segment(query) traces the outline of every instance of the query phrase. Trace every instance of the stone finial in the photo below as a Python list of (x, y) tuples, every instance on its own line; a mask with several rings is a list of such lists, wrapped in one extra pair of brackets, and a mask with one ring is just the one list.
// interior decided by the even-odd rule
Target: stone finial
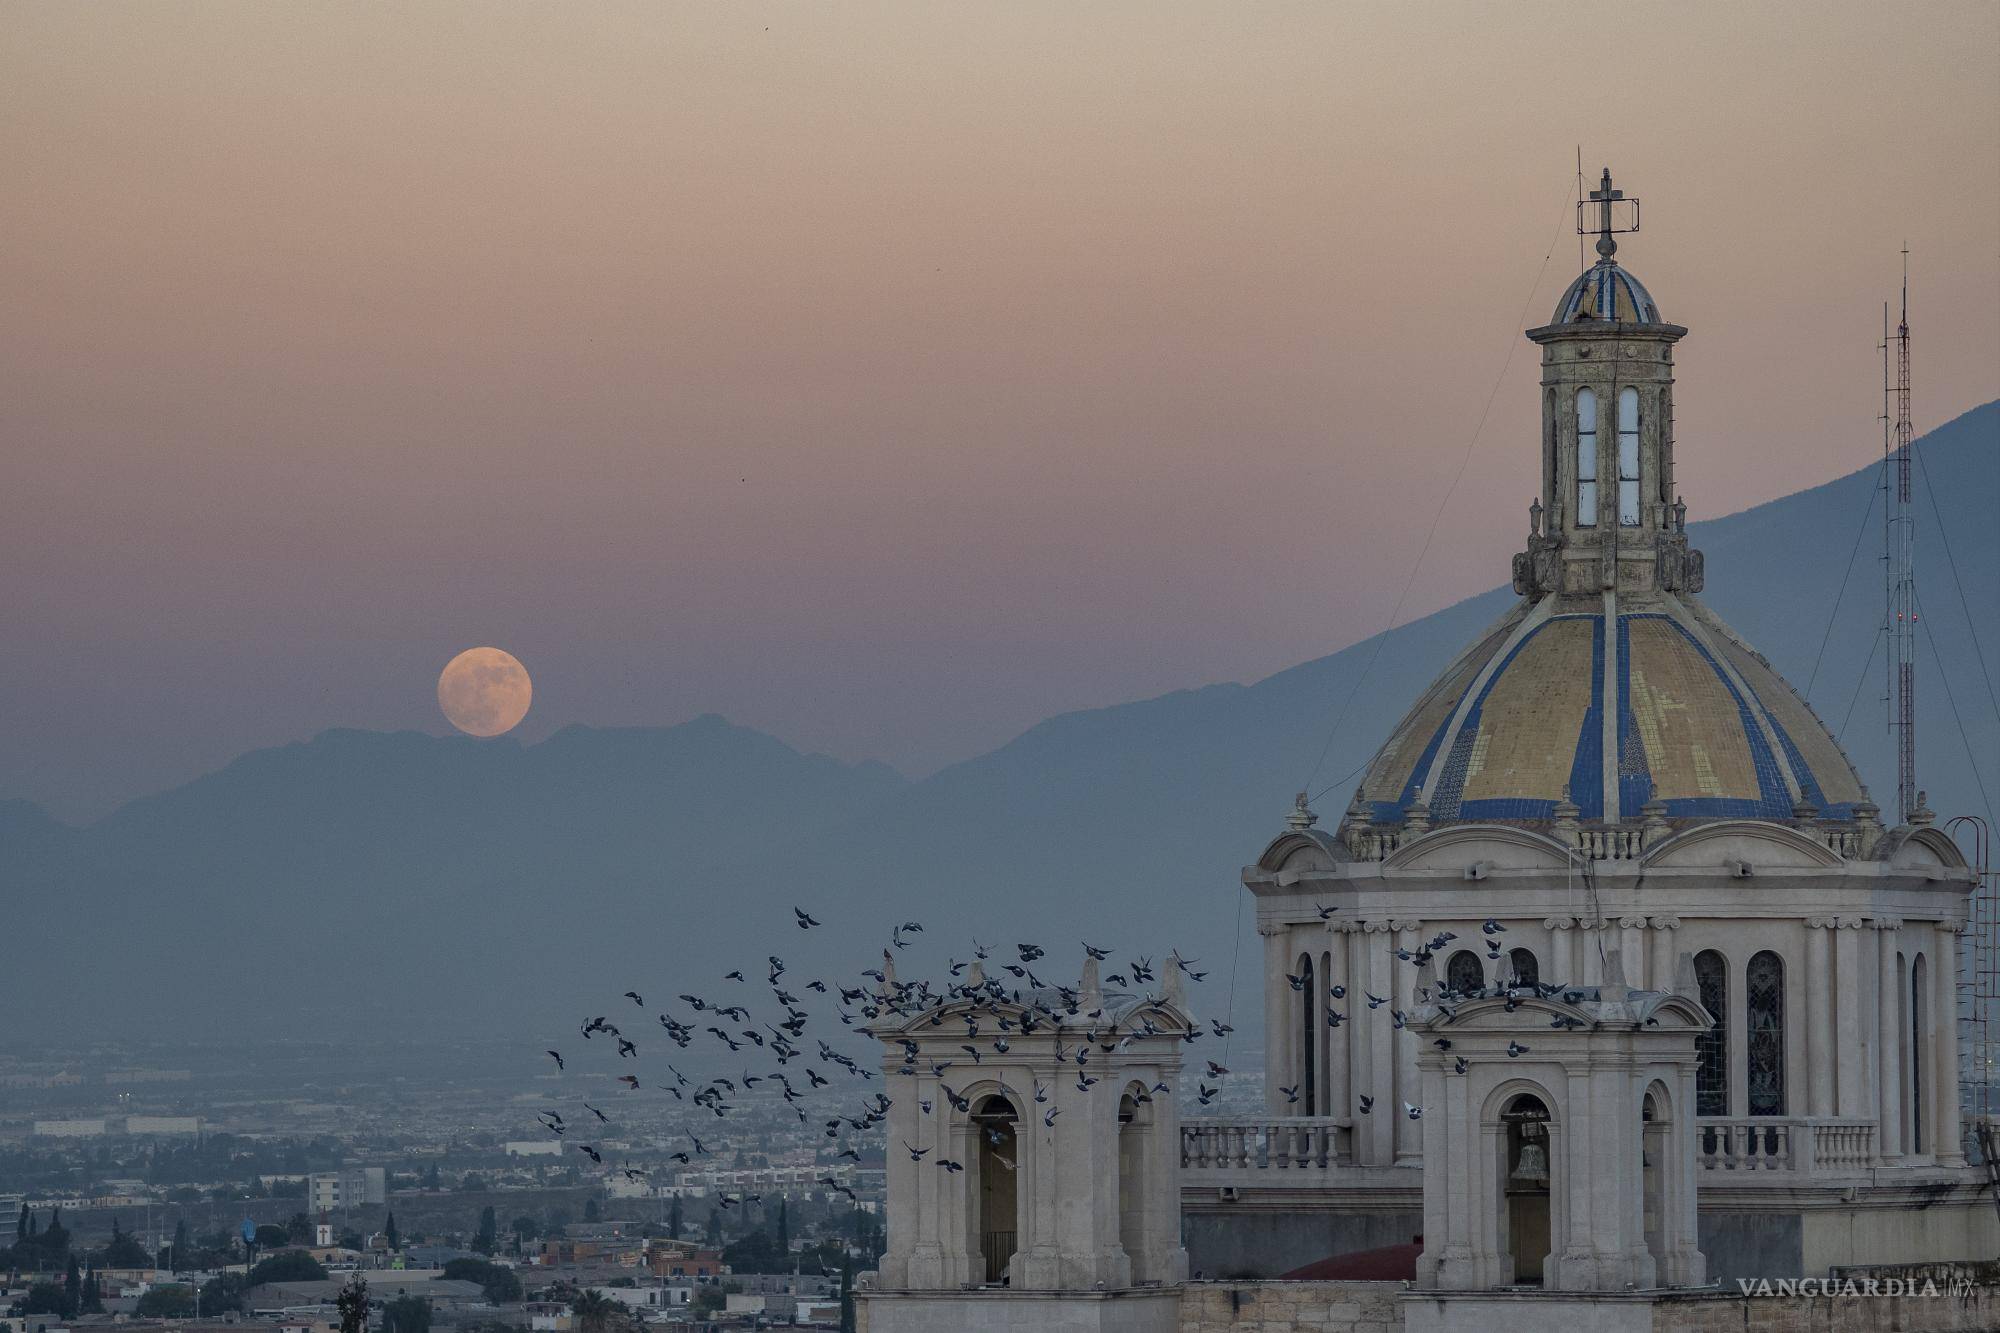
[(1536, 497), (1530, 505), (1531, 537), (1540, 537), (1542, 533), (1542, 523), (1544, 512), (1540, 499)]
[(1666, 817), (1667, 806), (1663, 800), (1655, 798), (1648, 801), (1641, 807), (1642, 823), (1642, 846), (1649, 849), (1667, 837), (1671, 830)]
[(1406, 821), (1406, 829), (1409, 835), (1414, 838), (1428, 832), (1431, 827), (1429, 804), (1420, 796), (1407, 808)]
[(1185, 987), (1181, 971), (1178, 966), (1166, 968), (1163, 983), (1163, 996), (1167, 1002), (1180, 1009), (1185, 1009)]
[(1912, 827), (1921, 827), (1931, 825), (1936, 817), (1935, 812), (1928, 807), (1926, 790), (1919, 790), (1914, 808), (1909, 812), (1908, 821)]
[(1794, 823), (1802, 827), (1810, 826), (1819, 816), (1819, 808), (1802, 795), (1793, 805), (1792, 816)]
[(1868, 860), (1873, 858), (1877, 846), (1884, 831), (1880, 818), (1880, 808), (1868, 798), (1864, 790), (1863, 800), (1854, 806), (1854, 817), (1856, 840), (1854, 859)]
[(883, 953), (882, 972), (884, 979), (884, 990), (893, 997), (897, 989), (897, 978), (892, 951), (884, 949)]
[(982, 962), (976, 959), (971, 962), (968, 970), (966, 985), (970, 988), (976, 988), (982, 986), (986, 980)]
[(1694, 965), (1692, 952), (1682, 951), (1677, 955), (1673, 985), (1673, 993), (1691, 999), (1699, 1000), (1699, 984)]
[(1560, 799), (1553, 808), (1553, 826), (1561, 834), (1573, 836), (1579, 826), (1580, 808), (1572, 801), (1569, 785), (1565, 782)]
[(1318, 822), (1318, 816), (1309, 808), (1307, 792), (1301, 791), (1296, 794), (1294, 805), (1287, 817), (1287, 826), (1293, 831), (1302, 833)]
[(1082, 969), (1078, 988), (1081, 1001), (1087, 1008), (1094, 1009), (1101, 1005), (1102, 995), (1098, 963), (1095, 958), (1087, 954)]

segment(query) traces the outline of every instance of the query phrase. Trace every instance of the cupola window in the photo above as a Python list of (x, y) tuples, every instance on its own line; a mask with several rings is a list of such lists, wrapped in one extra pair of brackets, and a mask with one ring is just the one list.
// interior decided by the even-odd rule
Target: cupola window
[(1577, 422), (1577, 499), (1575, 521), (1576, 527), (1594, 527), (1597, 521), (1598, 495), (1597, 398), (1592, 388), (1579, 389), (1576, 400)]
[(1639, 394), (1636, 388), (1626, 387), (1619, 393), (1618, 408), (1619, 525), (1633, 528), (1640, 524), (1639, 474), (1640, 462), (1639, 433)]

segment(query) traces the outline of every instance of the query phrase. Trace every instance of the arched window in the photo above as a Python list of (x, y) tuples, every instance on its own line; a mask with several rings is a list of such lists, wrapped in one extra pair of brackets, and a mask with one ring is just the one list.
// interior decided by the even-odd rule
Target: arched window
[(1539, 970), (1538, 961), (1532, 951), (1524, 947), (1517, 947), (1510, 951), (1509, 962), (1516, 984), (1523, 986), (1539, 985)]
[(1697, 1069), (1696, 1085), (1697, 1115), (1728, 1115), (1728, 985), (1727, 962), (1719, 952), (1707, 950), (1696, 955), (1693, 962), (1700, 1004), (1714, 1017), (1715, 1027), (1697, 1037)]
[(975, 1197), (985, 1285), (1005, 1284), (1017, 1242), (1017, 1168), (1016, 1111), (1006, 1098), (996, 1095), (985, 1098), (972, 1113), (970, 1127), (977, 1137), (970, 1160), (975, 1165), (977, 1189)]
[(1452, 954), (1447, 964), (1447, 985), (1452, 991), (1467, 994), (1483, 989), (1485, 984), (1484, 969), (1477, 955), (1471, 951), (1462, 949)]
[(1595, 527), (1597, 520), (1598, 500), (1597, 397), (1592, 389), (1579, 389), (1576, 400), (1577, 420), (1577, 497), (1575, 521), (1577, 527)]
[(1636, 388), (1626, 387), (1618, 395), (1618, 412), (1619, 522), (1622, 527), (1637, 527), (1640, 523), (1640, 499), (1639, 394)]
[(1299, 1100), (1294, 1109), (1296, 1114), (1311, 1116), (1317, 1114), (1317, 1055), (1320, 1021), (1314, 958), (1309, 953), (1300, 956), (1299, 973), (1304, 983), (1300, 990), (1300, 1022), (1299, 1031), (1300, 1053), (1297, 1087)]
[(1748, 1114), (1779, 1116), (1785, 1115), (1785, 1029), (1784, 966), (1778, 954), (1765, 950), (1752, 956), (1746, 970), (1745, 998)]

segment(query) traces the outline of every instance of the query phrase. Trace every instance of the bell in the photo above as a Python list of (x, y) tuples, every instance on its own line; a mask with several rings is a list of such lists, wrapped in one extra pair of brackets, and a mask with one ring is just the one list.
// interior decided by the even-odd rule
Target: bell
[(1542, 1143), (1531, 1141), (1523, 1145), (1511, 1178), (1516, 1181), (1532, 1183), (1546, 1183), (1550, 1179), (1546, 1151)]

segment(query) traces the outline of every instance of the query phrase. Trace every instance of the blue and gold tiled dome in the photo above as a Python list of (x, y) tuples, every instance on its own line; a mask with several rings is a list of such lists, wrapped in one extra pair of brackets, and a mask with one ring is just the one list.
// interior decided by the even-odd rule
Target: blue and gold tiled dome
[(1573, 281), (1559, 302), (1551, 323), (1560, 324), (1591, 320), (1654, 324), (1663, 322), (1657, 305), (1645, 287), (1629, 272), (1608, 257), (1586, 269)]
[(1522, 602), (1454, 663), (1419, 700), (1372, 762), (1359, 797), (1375, 822), (1398, 823), (1421, 797), (1433, 822), (1550, 821), (1566, 794), (1583, 821), (1638, 821), (1649, 801), (1661, 801), (1670, 820), (1747, 818), (1791, 820), (1800, 805), (1816, 806), (1822, 818), (1850, 821), (1867, 797), (1855, 770), (1820, 720), (1768, 663), (1697, 602), (1672, 598), (1618, 614), (1610, 625), (1601, 610), (1565, 611), (1552, 598)]

